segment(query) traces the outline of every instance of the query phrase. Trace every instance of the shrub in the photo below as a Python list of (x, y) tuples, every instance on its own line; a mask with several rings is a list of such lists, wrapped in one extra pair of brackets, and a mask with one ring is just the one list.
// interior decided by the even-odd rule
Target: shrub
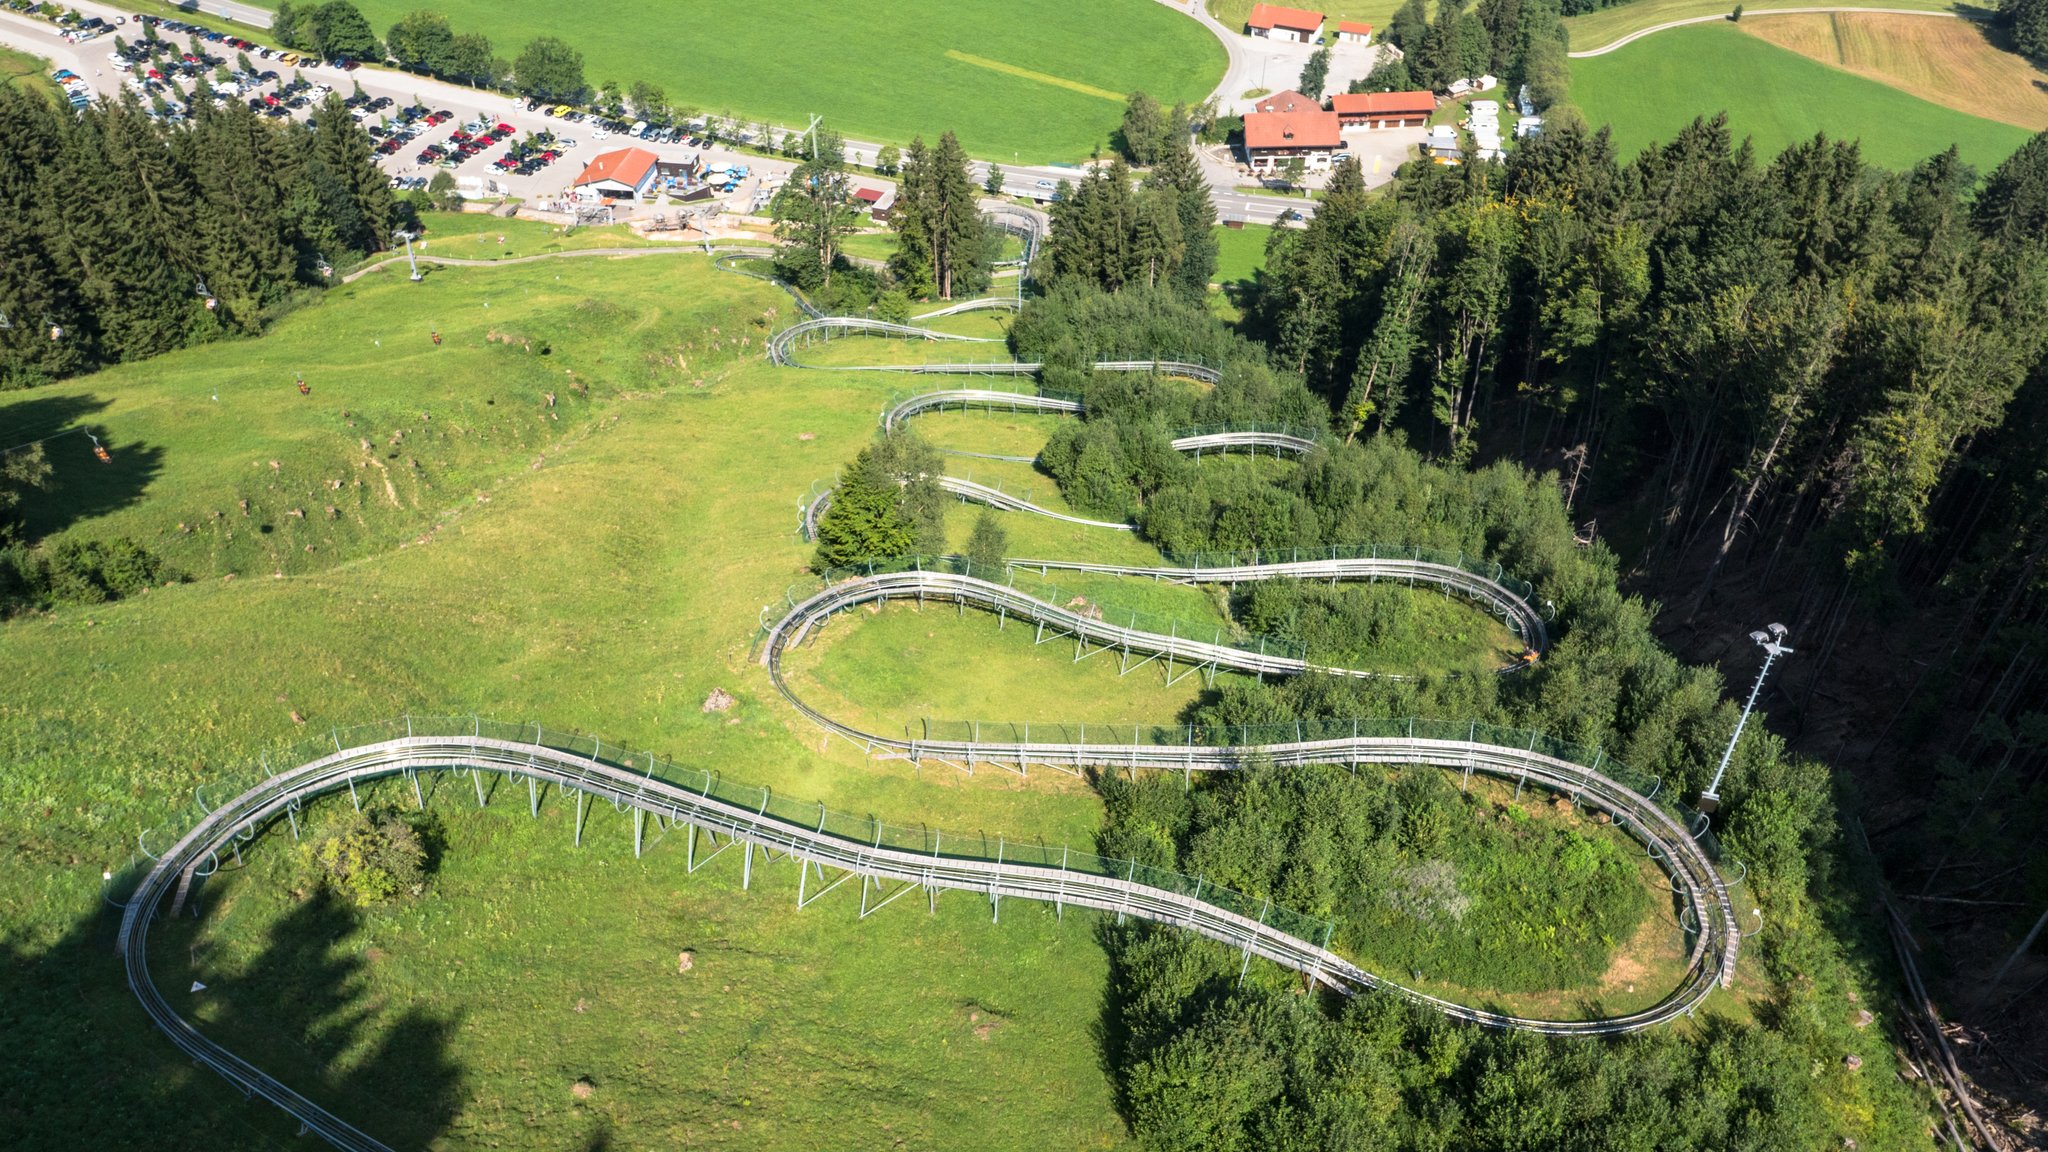
[(342, 826), (331, 835), (301, 844), (301, 855), (320, 881), (348, 897), (356, 906), (367, 907), (397, 898), (414, 898), (422, 895), (438, 855), (438, 827), (427, 814), (407, 815), (388, 808), (376, 808), (364, 811), (351, 811)]

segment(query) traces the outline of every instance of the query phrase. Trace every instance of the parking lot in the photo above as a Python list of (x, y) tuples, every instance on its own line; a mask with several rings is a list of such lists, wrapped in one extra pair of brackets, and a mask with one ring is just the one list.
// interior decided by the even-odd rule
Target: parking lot
[[(550, 202), (562, 196), (593, 154), (627, 145), (644, 149), (673, 164), (695, 156), (710, 179), (669, 190), (702, 198), (704, 187), (729, 211), (757, 211), (765, 190), (780, 185), (792, 163), (723, 149), (683, 127), (664, 128), (606, 119), (563, 106), (549, 106), (399, 73), (319, 61), (169, 18), (135, 17), (61, 35), (70, 52), (49, 54), (71, 66), (55, 70), (75, 104), (127, 87), (156, 115), (182, 119), (204, 84), (216, 102), (238, 100), (270, 119), (306, 118), (315, 106), (337, 92), (371, 138), (378, 162), (398, 189), (426, 188), (436, 173), (448, 171), (465, 197)], [(115, 49), (116, 35), (127, 47)]]

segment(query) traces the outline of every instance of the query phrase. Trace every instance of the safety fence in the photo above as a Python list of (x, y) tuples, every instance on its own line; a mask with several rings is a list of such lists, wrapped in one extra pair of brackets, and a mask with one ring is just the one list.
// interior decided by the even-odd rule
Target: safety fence
[[(324, 734), (268, 748), (240, 767), (209, 771), (207, 782), (195, 789), (191, 801), (141, 835), (141, 850), (153, 863), (162, 850), (181, 840), (215, 808), (300, 765), (352, 749), (404, 738), (435, 737), (529, 744), (634, 772), (645, 778), (747, 811), (756, 817), (860, 847), (888, 849), (940, 860), (981, 861), (1019, 868), (1033, 867), (1099, 876), (1186, 896), (1320, 946), (1327, 946), (1334, 922), (1298, 912), (1205, 879), (1034, 837), (1017, 838), (998, 831), (891, 822), (872, 814), (833, 810), (821, 802), (780, 795), (770, 787), (728, 779), (720, 772), (683, 766), (645, 749), (535, 724), (504, 722), (476, 716), (406, 715), (393, 719), (333, 728)], [(672, 801), (649, 799), (642, 806), (622, 799), (613, 805), (622, 812), (636, 805), (655, 812), (672, 807)], [(302, 809), (295, 802), (284, 810), (295, 834)], [(197, 875), (207, 876), (221, 864), (217, 855)], [(419, 789), (416, 773), (408, 775), (411, 786)]]

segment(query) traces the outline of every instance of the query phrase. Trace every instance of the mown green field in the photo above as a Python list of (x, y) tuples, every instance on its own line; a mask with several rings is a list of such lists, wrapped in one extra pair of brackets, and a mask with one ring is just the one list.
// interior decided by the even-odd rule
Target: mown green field
[(1214, 275), (1214, 283), (1226, 285), (1241, 281), (1251, 281), (1264, 264), (1266, 244), (1273, 231), (1272, 226), (1258, 225), (1247, 225), (1241, 228), (1217, 227), (1214, 231), (1219, 245), (1217, 266)]
[(1956, 144), (1964, 160), (1982, 171), (1996, 165), (2030, 138), (2025, 130), (1936, 106), (1878, 83), (1843, 72), (1746, 35), (1731, 25), (1709, 24), (1660, 32), (1603, 56), (1573, 60), (1571, 96), (1592, 124), (1611, 124), (1619, 153), (1627, 157), (1656, 141), (1667, 140), (1694, 118), (1726, 110), (1735, 137), (1751, 137), (1764, 157), (1818, 132), (1860, 141), (1866, 161), (1900, 170)]
[[(704, 111), (797, 126), (822, 113), (828, 126), (854, 138), (899, 142), (952, 129), (971, 153), (993, 159), (1038, 162), (1080, 160), (1106, 141), (1120, 120), (1123, 95), (1140, 88), (1165, 102), (1204, 100), (1223, 73), (1226, 54), (1213, 35), (1192, 19), (1149, 0), (1100, 0), (1080, 8), (1053, 0), (912, 0), (819, 4), (778, 1), (741, 9), (713, 0), (675, 0), (607, 9), (601, 19), (562, 22), (560, 7), (537, 0), (447, 0), (435, 7), (461, 32), (482, 32), (508, 60), (536, 35), (559, 35), (583, 51), (589, 83), (648, 81), (661, 85), (671, 99)], [(410, 0), (367, 0), (359, 6), (380, 34), (417, 5)]]

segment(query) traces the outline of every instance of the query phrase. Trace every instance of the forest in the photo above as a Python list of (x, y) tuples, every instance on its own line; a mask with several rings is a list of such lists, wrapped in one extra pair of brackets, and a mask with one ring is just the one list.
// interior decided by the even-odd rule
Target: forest
[[(1110, 934), (1131, 1001), (1119, 1069), (1133, 1122), (1152, 1147), (1274, 1147), (1342, 1126), (1336, 1115), (1376, 1098), (1329, 1087), (1316, 1061), (1382, 1061), (1389, 1085), (1429, 1085), (1452, 1104), (1380, 1104), (1358, 1147), (1817, 1147), (1845, 1137), (1833, 1071), (1788, 1081), (1768, 1071), (1786, 1059), (1830, 1069), (1844, 1059), (1838, 1007), (1855, 971), (1894, 980), (1871, 909), (1886, 891), (1929, 914), (1942, 949), (1926, 958), (1952, 1012), (2017, 1051), (1980, 1072), (2022, 1098), (2038, 1090), (2039, 1031), (2007, 1016), (2036, 984), (2039, 964), (2019, 964), (2047, 918), (2048, 873), (2037, 851), (2047, 730), (2039, 676), (2048, 602), (2048, 455), (2036, 430), (2048, 413), (2048, 135), (1981, 176), (1946, 153), (1900, 173), (1864, 164), (1854, 143), (1819, 138), (1763, 158), (1711, 119), (1630, 160), (1568, 119), (1499, 165), (1408, 166), (1393, 195), (1372, 195), (1346, 166), (1305, 228), (1277, 230), (1235, 325), (1114, 260), (1161, 245), (1145, 215), (1058, 214), (1042, 275), (1052, 286), (1012, 326), (1012, 351), (1047, 363), (1046, 385), (1086, 395), (1087, 417), (1058, 431), (1040, 459), (1077, 509), (1132, 520), (1169, 554), (1398, 540), (1485, 554), (1556, 602), (1560, 640), (1531, 676), (1390, 684), (1310, 677), (1225, 691), (1190, 718), (1206, 725), (1367, 716), (1478, 716), (1538, 727), (1615, 753), (1696, 793), (1734, 722), (1723, 684), (1757, 665), (1731, 637), (1782, 616), (1802, 646), (1765, 705), (1779, 734), (1744, 741), (1719, 827), (1774, 914), (1756, 942), (1777, 982), (1759, 1028), (1721, 1022), (1700, 1036), (1623, 1044), (1609, 1061), (1545, 1042), (1472, 1037), (1468, 1056), (1405, 1064), (1441, 1027), (1384, 1006), (1320, 1012), (1278, 989), (1240, 990), (1202, 945), (1135, 929)], [(1330, 445), (1293, 470), (1209, 474), (1167, 448), (1170, 429), (1215, 421), (1327, 426)], [(1185, 867), (1190, 813), (1107, 780), (1113, 829)], [(1158, 355), (1222, 367), (1212, 393), (1085, 371), (1089, 359)], [(1676, 1106), (1614, 1094), (1633, 1078), (1738, 1109), (1645, 1138)], [(1329, 837), (1317, 806), (1254, 799), (1267, 833), (1297, 844)], [(1311, 603), (1264, 606), (1269, 621), (1314, 620), (1326, 645), (1366, 625)], [(1906, 1125), (1895, 1093), (1864, 1081), (1870, 1115)], [(1288, 883), (1257, 871), (1270, 843), (1239, 860), (1247, 891)], [(1573, 1119), (1641, 1110), (1643, 1127), (1575, 1125)], [(1235, 779), (1195, 809), (1266, 793)], [(1727, 1097), (1703, 1090), (1708, 1067), (1728, 1067)], [(1760, 1045), (1753, 1057), (1722, 1065), (1720, 1045)]]
[(332, 270), (385, 247), (403, 217), (385, 175), (375, 166), (369, 139), (335, 95), (304, 123), (272, 124), (239, 101), (194, 100), (191, 121), (170, 125), (129, 95), (71, 114), (21, 88), (0, 89), (0, 317), (0, 389), (19, 388), (227, 336), (247, 336), (329, 281)]

